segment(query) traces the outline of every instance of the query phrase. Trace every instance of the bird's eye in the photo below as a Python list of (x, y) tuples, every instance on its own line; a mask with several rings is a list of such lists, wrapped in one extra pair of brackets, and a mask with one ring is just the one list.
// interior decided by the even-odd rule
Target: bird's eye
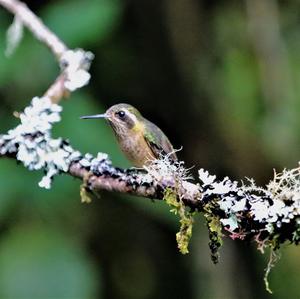
[(116, 113), (119, 118), (124, 118), (125, 116), (125, 112), (123, 110), (121, 110), (117, 112)]

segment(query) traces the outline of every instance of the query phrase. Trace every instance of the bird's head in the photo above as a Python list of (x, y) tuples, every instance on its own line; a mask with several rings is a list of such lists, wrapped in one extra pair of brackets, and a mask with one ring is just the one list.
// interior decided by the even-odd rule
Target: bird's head
[(143, 118), (138, 110), (132, 106), (128, 104), (116, 104), (109, 108), (104, 114), (100, 114), (88, 116), (82, 116), (81, 119), (88, 119), (105, 118), (109, 123), (111, 125), (117, 136), (128, 136), (128, 134), (142, 130), (143, 126), (142, 121)]

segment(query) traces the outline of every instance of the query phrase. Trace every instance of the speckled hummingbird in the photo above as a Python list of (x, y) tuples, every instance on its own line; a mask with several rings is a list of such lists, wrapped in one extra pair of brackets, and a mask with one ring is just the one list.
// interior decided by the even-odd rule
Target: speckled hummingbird
[(105, 118), (111, 126), (115, 134), (121, 149), (129, 160), (130, 160), (135, 167), (141, 167), (149, 165), (153, 159), (159, 158), (161, 154), (168, 154), (171, 160), (176, 161), (177, 157), (172, 145), (166, 135), (156, 125), (144, 118), (138, 110), (129, 104), (116, 104), (109, 108), (104, 114), (100, 114), (88, 116), (82, 116), (81, 119), (90, 119)]

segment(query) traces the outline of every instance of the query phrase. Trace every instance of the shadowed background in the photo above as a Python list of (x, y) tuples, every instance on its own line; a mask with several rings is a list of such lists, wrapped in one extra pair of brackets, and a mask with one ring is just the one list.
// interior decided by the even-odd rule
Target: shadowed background
[[(114, 103), (127, 102), (139, 109), (143, 115), (161, 127), (176, 147), (184, 146), (179, 155), (188, 167), (195, 165), (192, 172), (196, 177), (197, 169), (203, 167), (221, 178), (225, 176), (240, 180), (251, 176), (262, 186), (273, 176), (273, 168), (295, 167), (299, 161), (300, 95), (300, 4), (296, 1), (249, 0), (245, 1), (177, 0), (146, 1), (134, 0), (61, 0), (57, 1), (30, 1), (26, 2), (69, 47), (81, 47), (95, 53), (90, 84), (63, 102), (63, 120), (55, 127), (54, 136), (68, 138), (73, 146), (84, 152), (96, 153), (100, 151), (109, 153), (115, 166), (126, 167), (130, 166), (118, 148), (111, 129), (102, 120), (80, 121), (80, 115), (101, 113)], [(267, 262), (267, 256), (261, 256), (253, 245), (227, 239), (221, 251), (221, 262), (216, 266), (212, 265), (209, 254), (207, 232), (203, 218), (197, 217), (189, 255), (183, 256), (177, 251), (175, 235), (178, 229), (178, 219), (169, 213), (167, 205), (160, 202), (153, 203), (146, 199), (103, 192), (100, 197), (88, 205), (80, 203), (79, 188), (80, 182), (66, 176), (56, 178), (50, 191), (40, 189), (37, 184), (43, 174), (29, 172), (14, 161), (1, 159), (0, 164), (0, 298), (120, 298), (125, 299), (174, 298), (271, 298), (263, 288), (263, 271)], [(52, 54), (27, 31), (21, 44), (10, 58), (5, 57), (5, 33), (13, 17), (0, 7), (0, 109), (1, 133), (18, 124), (11, 112), (23, 110), (33, 96), (42, 95), (55, 78), (59, 70)], [(286, 246), (282, 252), (282, 258), (271, 274), (270, 281), (274, 294), (272, 298), (296, 298), (299, 294), (299, 248)]]

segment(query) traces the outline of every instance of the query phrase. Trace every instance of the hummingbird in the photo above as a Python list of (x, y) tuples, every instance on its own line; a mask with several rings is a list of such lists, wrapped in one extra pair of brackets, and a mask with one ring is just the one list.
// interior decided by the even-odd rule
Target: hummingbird
[(111, 106), (104, 114), (99, 114), (87, 116), (82, 116), (81, 119), (94, 119), (103, 118), (107, 120), (114, 132), (120, 147), (124, 154), (133, 165), (138, 168), (149, 165), (154, 159), (158, 159), (162, 155), (167, 155), (171, 161), (177, 161), (177, 157), (172, 145), (167, 137), (160, 128), (142, 116), (141, 113), (131, 105), (122, 103)]

